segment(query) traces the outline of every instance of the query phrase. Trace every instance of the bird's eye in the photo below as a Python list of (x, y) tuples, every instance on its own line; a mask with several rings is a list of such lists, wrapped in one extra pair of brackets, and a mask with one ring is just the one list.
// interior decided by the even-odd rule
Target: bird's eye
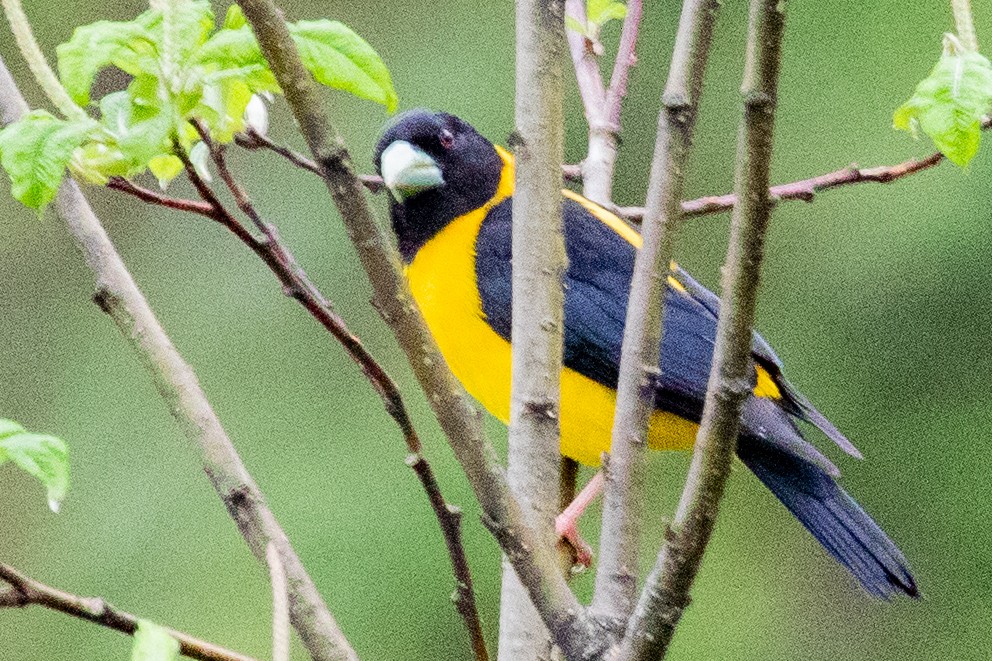
[(442, 147), (446, 149), (450, 149), (453, 145), (454, 141), (454, 136), (450, 130), (444, 129), (439, 136), (439, 141)]

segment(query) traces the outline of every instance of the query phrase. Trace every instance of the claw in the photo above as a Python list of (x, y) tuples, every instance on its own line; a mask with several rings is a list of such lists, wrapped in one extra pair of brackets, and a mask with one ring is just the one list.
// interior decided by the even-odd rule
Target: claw
[(592, 565), (593, 552), (590, 546), (581, 536), (578, 531), (575, 518), (568, 516), (568, 512), (564, 512), (556, 518), (556, 533), (559, 538), (558, 544), (571, 554), (573, 564), (587, 569)]

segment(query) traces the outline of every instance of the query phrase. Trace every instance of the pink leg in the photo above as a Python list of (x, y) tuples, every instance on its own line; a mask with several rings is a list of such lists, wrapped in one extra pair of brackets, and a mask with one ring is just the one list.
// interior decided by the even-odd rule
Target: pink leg
[(561, 514), (556, 517), (556, 532), (560, 538), (568, 542), (575, 549), (577, 564), (589, 567), (592, 561), (592, 551), (590, 547), (580, 536), (577, 529), (577, 522), (587, 507), (603, 492), (603, 474), (600, 470), (594, 476)]

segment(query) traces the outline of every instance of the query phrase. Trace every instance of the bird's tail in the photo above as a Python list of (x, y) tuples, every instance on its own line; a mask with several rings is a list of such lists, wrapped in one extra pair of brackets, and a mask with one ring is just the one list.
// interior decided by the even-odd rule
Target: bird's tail
[(804, 525), (834, 558), (847, 568), (870, 594), (886, 600), (900, 592), (916, 598), (920, 596), (915, 581), (901, 552), (873, 520), (836, 482), (823, 468), (769, 438), (745, 432), (739, 437), (738, 454), (742, 461)]

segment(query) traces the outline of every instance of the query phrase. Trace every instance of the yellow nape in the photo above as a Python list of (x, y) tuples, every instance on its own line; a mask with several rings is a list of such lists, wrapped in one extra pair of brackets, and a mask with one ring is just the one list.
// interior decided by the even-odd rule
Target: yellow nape
[[(455, 375), (467, 390), (493, 415), (506, 423), (509, 418), (511, 359), (511, 346), (486, 323), (476, 284), (474, 245), (479, 229), (489, 210), (512, 194), (514, 181), (513, 157), (507, 151), (496, 147), (505, 164), (496, 194), (486, 205), (453, 221), (420, 249), (406, 270), (412, 292), (441, 351)], [(570, 369), (564, 368), (561, 377), (561, 453), (587, 465), (600, 465), (602, 454), (610, 448), (616, 392)], [(688, 450), (693, 445), (699, 425), (670, 413), (656, 412), (651, 417), (648, 442), (653, 450)], [(640, 236), (620, 219), (571, 191), (562, 191), (565, 196), (578, 202), (633, 245), (641, 246)], [(755, 395), (777, 397), (780, 393), (770, 374), (759, 367)], [(681, 284), (670, 278), (672, 287), (685, 291)]]

